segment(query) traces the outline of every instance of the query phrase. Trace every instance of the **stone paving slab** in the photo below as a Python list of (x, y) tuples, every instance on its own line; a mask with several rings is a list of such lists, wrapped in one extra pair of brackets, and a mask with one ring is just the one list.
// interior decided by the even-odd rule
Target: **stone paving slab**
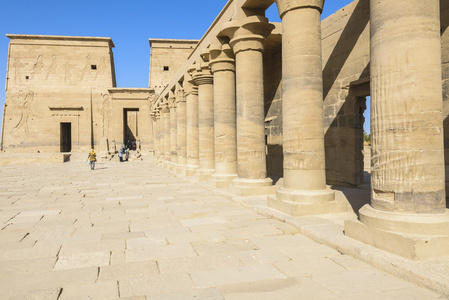
[[(152, 165), (150, 160), (123, 164), (112, 162), (98, 164), (99, 168), (92, 171), (83, 163), (45, 164), (2, 166), (0, 172), (0, 279), (1, 299), (237, 299), (439, 299), (440, 295), (383, 272), (310, 238), (330, 235), (335, 241), (343, 223), (339, 218), (308, 217), (304, 219), (283, 219), (268, 210), (259, 197), (232, 197), (219, 190)], [(427, 265), (443, 274), (446, 265), (430, 262)]]

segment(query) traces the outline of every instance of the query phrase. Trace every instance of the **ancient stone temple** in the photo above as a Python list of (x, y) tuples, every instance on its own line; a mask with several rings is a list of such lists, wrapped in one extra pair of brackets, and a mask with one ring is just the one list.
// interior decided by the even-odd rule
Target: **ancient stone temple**
[[(241, 196), (267, 196), (268, 207), (293, 216), (342, 213), (348, 210), (347, 203), (335, 195), (335, 186), (358, 186), (364, 183), (364, 161), (371, 161), (371, 200), (358, 211), (359, 221), (346, 221), (345, 236), (411, 259), (422, 259), (449, 256), (449, 216), (446, 192), (449, 186), (449, 32), (449, 2), (441, 0), (357, 0), (321, 21), (324, 0), (229, 0), (200, 41), (149, 40), (157, 54), (151, 60), (150, 89), (124, 89), (115, 87), (111, 40), (106, 38), (47, 37), (12, 35), (8, 70), (7, 95), (2, 140), (3, 150), (33, 149), (41, 151), (80, 150), (138, 137), (145, 148), (154, 152), (155, 164)], [(371, 99), (371, 157), (363, 157), (363, 127), (367, 96)], [(265, 10), (276, 5), (282, 23), (274, 23), (265, 17)]]
[[(372, 149), (371, 164), (371, 202), (359, 210), (359, 221), (348, 221), (345, 226), (346, 235), (379, 248), (413, 259), (422, 259), (449, 255), (449, 216), (446, 197), (445, 147), (444, 138), (448, 136), (449, 128), (445, 128), (448, 96), (449, 6), (448, 1), (407, 1), (407, 9), (403, 9), (404, 1), (389, 0), (375, 1), (357, 0), (321, 22), (324, 0), (235, 0), (228, 3), (185, 62), (170, 79), (152, 107), (156, 163), (243, 196), (267, 194), (269, 207), (294, 216), (344, 212), (347, 208), (328, 185), (358, 186), (364, 182), (364, 160), (371, 159), (363, 155), (363, 128), (366, 97), (370, 96)], [(265, 10), (272, 5), (276, 5), (282, 23), (271, 23), (265, 16)]]
[(20, 35), (7, 35), (10, 41), (7, 78), (6, 83), (6, 96), (2, 132), (2, 150), (9, 152), (84, 152), (91, 148), (106, 152), (114, 153), (124, 141), (137, 141), (142, 151), (153, 152), (153, 133), (151, 117), (151, 104), (155, 99), (155, 91), (164, 87), (164, 83), (172, 70), (177, 68), (186, 58), (197, 41), (150, 40), (152, 61), (151, 68), (154, 82), (150, 82), (150, 88), (117, 88), (116, 84), (113, 53), (114, 44), (110, 38)]

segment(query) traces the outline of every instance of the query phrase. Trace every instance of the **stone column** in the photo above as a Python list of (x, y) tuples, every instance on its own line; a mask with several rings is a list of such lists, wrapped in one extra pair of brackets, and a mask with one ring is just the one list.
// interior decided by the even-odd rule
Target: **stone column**
[(164, 115), (164, 157), (163, 155), (164, 159), (163, 166), (167, 168), (170, 162), (170, 111), (168, 101), (163, 104), (163, 108), (162, 111)]
[(284, 158), (283, 185), (276, 193), (276, 198), (270, 198), (268, 202), (269, 206), (294, 216), (346, 211), (346, 204), (342, 201), (335, 201), (335, 193), (326, 187), (324, 137), (323, 114), (323, 91), (321, 37), (321, 14), (325, 0), (276, 0), (282, 20), (282, 100), (283, 122), (283, 152)]
[(236, 119), (235, 88), (235, 63), (233, 51), (227, 43), (223, 45), (212, 45), (210, 48), (211, 60), (210, 64), (214, 79), (214, 122), (215, 144), (215, 172), (209, 180), (209, 184), (218, 187), (227, 187), (237, 176)]
[(158, 156), (156, 162), (157, 166), (162, 164), (164, 160), (165, 150), (165, 139), (164, 133), (165, 135), (164, 126), (164, 114), (162, 109), (162, 105), (157, 107), (158, 113), (158, 119), (157, 136), (159, 148), (158, 152)]
[(275, 189), (270, 178), (267, 178), (266, 161), (264, 98), (263, 65), (263, 55), (265, 39), (275, 27), (268, 23), (268, 19), (261, 16), (251, 16), (240, 20), (226, 23), (222, 34), (230, 38), (230, 44), (235, 54), (236, 65), (237, 127), (237, 166), (238, 178), (234, 179), (229, 187), (231, 192), (243, 196), (275, 193)]
[(171, 93), (170, 92), (171, 95), (169, 99), (170, 119), (170, 163), (169, 167), (172, 171), (176, 167), (178, 162), (177, 151), (177, 111), (176, 100), (175, 96)]
[(159, 134), (158, 129), (159, 131), (159, 122), (160, 118), (159, 111), (155, 110), (152, 114), (153, 120), (153, 126), (154, 146), (154, 164), (156, 164), (159, 158), (160, 154)]
[(187, 118), (186, 109), (186, 97), (183, 89), (179, 89), (177, 92), (176, 102), (177, 100), (177, 149), (178, 161), (177, 172), (181, 172), (184, 169), (187, 162), (187, 131), (186, 122)]
[(198, 88), (191, 82), (186, 82), (184, 87), (186, 94), (186, 112), (187, 120), (186, 122), (187, 126), (186, 130), (187, 136), (187, 163), (185, 169), (183, 170), (183, 174), (188, 176), (192, 176), (199, 167), (199, 150), (198, 137), (199, 133), (198, 128)]
[(443, 133), (441, 65), (440, 18), (439, 0), (409, 0), (405, 9), (403, 1), (387, 0), (372, 0), (370, 5), (371, 55), (370, 73), (371, 79), (371, 130), (372, 148), (371, 205), (366, 205), (360, 209), (360, 222), (346, 222), (345, 231), (348, 236), (380, 248), (411, 259), (423, 259), (449, 255), (449, 214), (446, 208)]
[(157, 149), (156, 132), (157, 128), (156, 127), (157, 125), (156, 112), (154, 111), (153, 110), (150, 114), (152, 125), (152, 133), (151, 131), (153, 142), (153, 153), (155, 159), (156, 157)]
[(214, 155), (214, 108), (213, 77), (209, 67), (209, 63), (205, 62), (194, 68), (190, 69), (191, 75), (194, 82), (198, 87), (198, 109), (199, 113), (198, 117), (199, 125), (199, 167), (196, 172), (195, 177), (201, 181), (206, 181), (214, 171), (215, 166)]

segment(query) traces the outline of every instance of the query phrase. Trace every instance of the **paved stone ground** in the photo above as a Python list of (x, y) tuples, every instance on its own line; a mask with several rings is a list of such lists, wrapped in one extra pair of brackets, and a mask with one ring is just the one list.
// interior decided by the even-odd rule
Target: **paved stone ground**
[(96, 170), (91, 171), (86, 163), (45, 164), (0, 166), (0, 299), (246, 299), (440, 299), (442, 296), (385, 273), (333, 249), (315, 242), (299, 233), (297, 229), (285, 223), (264, 216), (209, 189), (155, 166), (147, 161), (120, 163), (116, 162), (98, 163)]

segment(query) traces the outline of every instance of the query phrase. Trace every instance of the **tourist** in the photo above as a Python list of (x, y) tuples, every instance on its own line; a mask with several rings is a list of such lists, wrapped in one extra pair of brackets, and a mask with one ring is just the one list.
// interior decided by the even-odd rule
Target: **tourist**
[(120, 162), (123, 162), (123, 149), (125, 148), (120, 148), (118, 155)]
[(89, 164), (91, 168), (91, 170), (94, 170), (95, 166), (96, 158), (96, 152), (95, 154), (94, 149), (91, 149), (90, 153), (89, 153), (86, 161), (89, 161)]
[(129, 151), (127, 148), (125, 151), (125, 161), (128, 161), (129, 157)]

